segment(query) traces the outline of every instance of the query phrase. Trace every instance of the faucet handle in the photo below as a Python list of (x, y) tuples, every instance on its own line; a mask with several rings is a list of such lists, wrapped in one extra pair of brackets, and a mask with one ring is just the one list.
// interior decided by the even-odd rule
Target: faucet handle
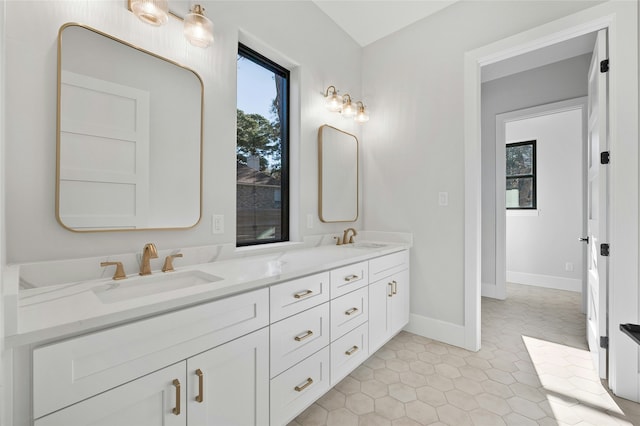
[(184, 254), (180, 253), (169, 255), (165, 258), (165, 260), (164, 264), (162, 268), (162, 272), (170, 272), (174, 271), (173, 262), (173, 258), (177, 258), (178, 257), (182, 258)]
[(336, 240), (336, 245), (338, 245), (338, 246), (343, 244), (340, 239), (340, 237), (333, 236), (335, 237), (332, 238)]
[(116, 265), (116, 269), (112, 279), (115, 280), (125, 279), (126, 278), (126, 274), (124, 270), (122, 262), (101, 262), (99, 266), (103, 267)]

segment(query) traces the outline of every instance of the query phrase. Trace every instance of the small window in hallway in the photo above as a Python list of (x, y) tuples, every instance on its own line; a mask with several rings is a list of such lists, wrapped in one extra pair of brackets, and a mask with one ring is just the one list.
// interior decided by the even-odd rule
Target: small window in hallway
[(536, 140), (522, 142), (510, 143), (506, 145), (506, 209), (536, 209)]

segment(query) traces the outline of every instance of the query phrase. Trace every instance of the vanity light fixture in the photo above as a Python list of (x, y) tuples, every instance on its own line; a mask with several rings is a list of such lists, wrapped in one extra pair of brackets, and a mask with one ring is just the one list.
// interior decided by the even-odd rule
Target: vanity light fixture
[(213, 22), (204, 15), (204, 8), (197, 3), (184, 18), (184, 35), (191, 44), (198, 47), (205, 48), (209, 46), (214, 41), (213, 32)]
[(352, 100), (349, 94), (345, 94), (343, 97), (344, 101), (343, 106), (342, 104), (341, 114), (345, 117), (349, 118), (353, 117), (356, 113), (356, 108), (352, 102)]
[(357, 101), (359, 102), (356, 102), (357, 108), (357, 112), (354, 118), (355, 121), (359, 123), (364, 123), (368, 121), (369, 121), (369, 116), (364, 105), (361, 101)]
[(340, 112), (342, 108), (343, 104), (343, 96), (339, 95), (335, 86), (331, 85), (326, 89), (325, 96), (325, 104), (328, 109), (333, 112)]
[(214, 41), (213, 30), (213, 22), (204, 15), (205, 9), (199, 4), (193, 5), (188, 14), (183, 18), (170, 11), (169, 12), (168, 0), (128, 0), (129, 8), (139, 19), (146, 23), (156, 26), (160, 26), (167, 23), (169, 14), (184, 21), (184, 36), (192, 45), (203, 48), (208, 47)]
[(369, 116), (363, 102), (360, 101), (354, 102), (349, 94), (342, 96), (338, 94), (338, 91), (335, 86), (331, 85), (326, 90), (324, 94), (325, 101), (325, 105), (329, 111), (341, 113), (345, 117), (349, 118), (353, 117), (356, 122), (363, 123), (369, 121)]
[(168, 0), (130, 0), (130, 9), (139, 19), (146, 23), (156, 26), (160, 26), (164, 24), (168, 21), (169, 8), (168, 7)]

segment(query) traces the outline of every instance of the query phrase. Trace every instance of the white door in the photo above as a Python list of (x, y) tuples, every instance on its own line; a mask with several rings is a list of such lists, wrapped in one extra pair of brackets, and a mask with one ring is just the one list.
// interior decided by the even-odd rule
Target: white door
[(189, 416), (188, 426), (226, 425), (231, 426), (267, 425), (269, 421), (269, 328), (264, 328), (255, 332), (210, 350), (187, 360), (187, 371), (188, 381), (187, 404)]
[(588, 178), (587, 182), (588, 212), (587, 220), (588, 246), (587, 268), (588, 272), (587, 301), (587, 332), (589, 348), (593, 356), (595, 365), (601, 378), (607, 378), (607, 352), (606, 345), (601, 345), (601, 337), (608, 336), (607, 326), (608, 260), (601, 252), (601, 245), (607, 243), (607, 204), (608, 184), (607, 180), (608, 166), (601, 164), (601, 153), (608, 150), (607, 107), (607, 72), (601, 72), (601, 62), (607, 58), (607, 30), (599, 30), (589, 72), (588, 101)]
[(60, 124), (59, 217), (64, 225), (75, 230), (122, 228), (142, 228), (147, 226), (148, 215), (149, 173), (149, 130), (150, 102), (149, 93), (141, 90), (63, 70), (61, 80)]
[(185, 363), (181, 362), (140, 378), (41, 418), (34, 422), (34, 426), (122, 426), (126, 425), (147, 426), (186, 426), (185, 393)]

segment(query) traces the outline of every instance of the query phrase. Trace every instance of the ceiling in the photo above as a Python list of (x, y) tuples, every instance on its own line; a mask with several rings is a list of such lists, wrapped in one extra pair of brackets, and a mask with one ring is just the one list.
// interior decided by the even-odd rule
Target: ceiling
[(459, 0), (313, 0), (313, 2), (362, 47), (374, 42), (411, 24), (418, 21), (443, 9)]

